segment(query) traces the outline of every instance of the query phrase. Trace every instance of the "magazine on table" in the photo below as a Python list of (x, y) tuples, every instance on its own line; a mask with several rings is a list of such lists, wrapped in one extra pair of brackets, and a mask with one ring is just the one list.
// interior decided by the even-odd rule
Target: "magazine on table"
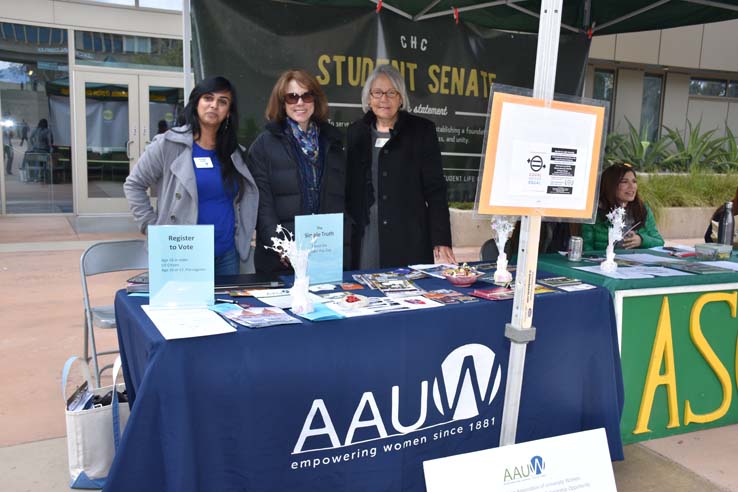
[[(509, 287), (499, 287), (488, 289), (476, 289), (470, 293), (470, 295), (490, 300), (501, 300), (512, 299), (514, 296), (514, 283)], [(534, 290), (534, 295), (554, 293), (557, 291), (539, 284), (536, 284)]]
[(544, 279), (539, 279), (537, 282), (544, 286), (550, 287), (569, 292), (587, 290), (596, 288), (596, 286), (591, 284), (585, 283), (579, 279), (562, 276), (558, 277), (552, 277)]
[(445, 264), (418, 264), (414, 265), (410, 265), (409, 268), (413, 270), (421, 272), (433, 277), (442, 279), (445, 278), (443, 272), (448, 269), (453, 269), (457, 268), (457, 265)]
[(437, 307), (444, 305), (443, 304), (422, 296), (413, 296), (392, 298), (388, 297), (368, 297), (366, 303), (354, 305), (342, 302), (343, 297), (345, 297), (347, 293), (328, 293), (321, 296), (326, 307), (341, 314), (346, 317), (368, 316), (392, 312), (403, 311)]
[(426, 292), (423, 296), (436, 302), (444, 304), (455, 304), (479, 302), (479, 299), (450, 289), (438, 289), (436, 290)]
[(239, 325), (251, 328), (258, 328), (277, 325), (290, 324), (299, 324), (301, 321), (291, 316), (281, 309), (276, 307), (251, 307), (245, 308), (232, 304), (216, 304), (212, 309), (228, 320)]
[(683, 262), (685, 263), (669, 264), (668, 267), (685, 272), (697, 274), (709, 274), (730, 273), (734, 273), (734, 270), (713, 265), (706, 262), (695, 262), (689, 263)]
[(390, 272), (380, 273), (365, 274), (361, 275), (361, 281), (370, 288), (374, 290), (379, 290), (388, 296), (400, 296), (417, 295), (421, 294), (425, 291), (419, 288), (413, 283), (405, 278), (404, 275)]

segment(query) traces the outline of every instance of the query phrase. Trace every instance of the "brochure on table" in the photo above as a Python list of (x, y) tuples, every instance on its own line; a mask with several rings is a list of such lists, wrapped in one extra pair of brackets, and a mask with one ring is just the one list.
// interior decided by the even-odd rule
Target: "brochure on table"
[(148, 226), (150, 305), (155, 308), (162, 307), (206, 307), (214, 304), (214, 229), (212, 225), (158, 226)]
[(582, 492), (617, 492), (604, 428), (582, 432), (427, 461), (423, 463), (427, 492), (454, 492), (458, 491), (473, 492), (517, 492), (521, 491), (552, 492), (576, 490)]
[(298, 248), (303, 249), (312, 249), (308, 262), (308, 274), (311, 285), (316, 284), (342, 281), (343, 273), (343, 213), (335, 214), (318, 214), (295, 217), (295, 235)]
[(496, 91), (493, 97), (489, 122), (484, 161), (481, 171), (477, 196), (477, 213), (484, 215), (535, 215), (590, 221), (594, 216), (598, 172), (604, 127), (605, 107), (559, 101), (546, 101), (522, 95)]

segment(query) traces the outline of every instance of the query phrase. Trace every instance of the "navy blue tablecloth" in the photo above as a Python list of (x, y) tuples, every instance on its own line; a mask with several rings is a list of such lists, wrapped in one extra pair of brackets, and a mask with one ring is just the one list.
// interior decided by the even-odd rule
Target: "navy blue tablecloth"
[[(422, 461), (498, 446), (510, 345), (502, 333), (511, 315), (512, 301), (489, 301), (366, 317), (255, 329), (240, 328), (237, 333), (191, 339), (165, 341), (140, 307), (148, 298), (130, 297), (120, 290), (115, 302), (125, 377), (133, 406), (105, 491), (371, 491), (425, 491)], [(611, 456), (615, 461), (623, 458), (619, 424), (623, 393), (614, 314), (608, 291), (601, 288), (582, 292), (537, 295), (533, 322), (538, 338), (528, 346), (516, 442), (520, 442), (602, 427), (606, 429)], [(425, 289), (448, 288), (446, 281), (430, 279), (417, 282)]]

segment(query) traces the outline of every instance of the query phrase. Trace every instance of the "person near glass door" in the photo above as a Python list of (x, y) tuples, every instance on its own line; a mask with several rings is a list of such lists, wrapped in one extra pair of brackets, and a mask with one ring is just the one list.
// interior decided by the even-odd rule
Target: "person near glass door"
[[(237, 143), (238, 117), (236, 88), (224, 77), (217, 76), (202, 81), (193, 89), (183, 113), (184, 124), (155, 136), (126, 180), (124, 190), (134, 217), (143, 233), (149, 225), (213, 224), (215, 252), (214, 265), (216, 275), (232, 275), (241, 272), (240, 262), (248, 262), (251, 254), (251, 241), (256, 224), (258, 204), (258, 190), (252, 176), (242, 158), (241, 149)], [(157, 208), (153, 207), (146, 190), (151, 187), (156, 190)]]

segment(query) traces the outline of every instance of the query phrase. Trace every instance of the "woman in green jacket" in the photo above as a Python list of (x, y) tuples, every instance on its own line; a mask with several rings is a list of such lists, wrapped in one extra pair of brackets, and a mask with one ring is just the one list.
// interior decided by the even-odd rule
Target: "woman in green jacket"
[(639, 197), (637, 191), (637, 180), (635, 171), (629, 163), (611, 165), (601, 174), (599, 202), (596, 224), (582, 224), (583, 247), (584, 251), (599, 250), (605, 250), (608, 244), (608, 232), (610, 224), (605, 215), (612, 210), (621, 206), (625, 208), (626, 213), (624, 231), (627, 231), (622, 240), (615, 243), (615, 249), (622, 249), (649, 248), (663, 245), (664, 241), (657, 229), (654, 216), (651, 210)]

